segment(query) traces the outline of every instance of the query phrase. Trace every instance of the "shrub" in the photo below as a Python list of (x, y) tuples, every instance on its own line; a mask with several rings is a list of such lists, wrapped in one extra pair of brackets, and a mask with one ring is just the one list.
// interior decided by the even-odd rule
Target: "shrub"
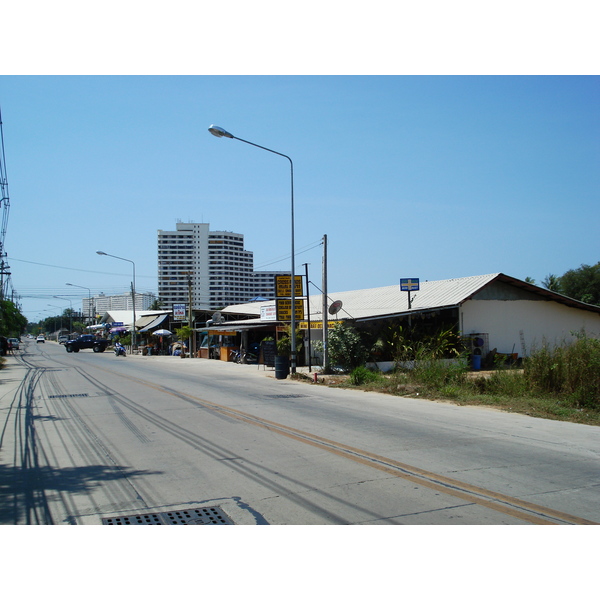
[(354, 369), (350, 372), (349, 379), (351, 384), (357, 386), (362, 385), (366, 383), (371, 383), (380, 379), (380, 375), (375, 372), (370, 370), (363, 366), (359, 366)]
[(329, 334), (328, 339), (328, 349), (329, 359), (332, 365), (339, 366), (342, 370), (349, 371), (359, 366), (364, 366), (368, 357), (368, 352), (357, 331), (349, 325), (342, 323), (338, 323)]
[(529, 392), (527, 381), (521, 370), (509, 369), (504, 368), (494, 372), (488, 377), (475, 377), (471, 382), (473, 387), (478, 393), (509, 397), (518, 397), (527, 395)]
[(564, 343), (551, 349), (546, 343), (541, 349), (525, 360), (524, 365), (525, 377), (531, 388), (537, 391), (563, 395), (570, 399), (574, 405), (579, 407), (600, 408), (600, 339), (587, 337), (584, 332), (575, 333), (576, 341), (570, 344)]
[(465, 381), (468, 368), (466, 362), (462, 361), (452, 362), (448, 362), (435, 358), (436, 354), (428, 354), (422, 352), (414, 367), (410, 373), (412, 379), (430, 389), (438, 390), (451, 384), (458, 385), (462, 385)]
[[(284, 335), (276, 342), (277, 355), (282, 356), (291, 356), (291, 326), (287, 326)], [(302, 336), (299, 328), (296, 328), (295, 332), (296, 348), (296, 355), (297, 357), (301, 355), (303, 344)]]

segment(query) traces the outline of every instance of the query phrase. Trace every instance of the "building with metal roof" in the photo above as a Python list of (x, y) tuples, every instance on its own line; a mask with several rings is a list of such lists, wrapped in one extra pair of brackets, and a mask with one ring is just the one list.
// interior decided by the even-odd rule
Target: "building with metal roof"
[[(421, 281), (418, 290), (409, 293), (401, 290), (399, 285), (334, 293), (328, 294), (327, 307), (337, 300), (342, 306), (334, 316), (326, 315), (329, 320), (351, 321), (358, 329), (370, 330), (375, 334), (385, 326), (404, 323), (411, 326), (418, 320), (430, 322), (430, 329), (450, 326), (463, 336), (478, 336), (485, 344), (483, 351), (495, 349), (502, 353), (516, 353), (525, 357), (535, 348), (545, 343), (552, 345), (571, 340), (573, 332), (585, 331), (587, 335), (600, 336), (600, 307), (584, 303), (501, 273), (435, 281)], [(272, 312), (274, 301), (229, 306), (220, 312), (228, 320), (218, 327), (230, 330), (247, 330), (257, 326), (263, 330), (270, 320), (274, 330), (278, 322), (264, 316)], [(310, 295), (310, 321), (323, 320), (322, 294)], [(305, 320), (309, 317), (305, 301)], [(243, 321), (231, 322), (242, 317)]]

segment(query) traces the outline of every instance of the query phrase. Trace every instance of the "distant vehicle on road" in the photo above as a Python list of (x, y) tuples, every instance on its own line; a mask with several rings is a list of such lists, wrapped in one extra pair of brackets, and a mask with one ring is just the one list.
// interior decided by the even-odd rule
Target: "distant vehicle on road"
[(12, 349), (14, 350), (18, 350), (20, 346), (20, 340), (17, 338), (8, 338), (8, 342), (12, 344)]
[(62, 335), (58, 336), (58, 343), (60, 344), (64, 344), (68, 341), (69, 337), (66, 335)]
[(36, 339), (36, 343), (45, 343), (45, 336), (43, 335), (38, 335)]
[(84, 334), (73, 340), (68, 340), (65, 344), (65, 348), (67, 352), (78, 352), (82, 349), (93, 349), (94, 352), (104, 352), (109, 344), (109, 340), (103, 339), (90, 334)]

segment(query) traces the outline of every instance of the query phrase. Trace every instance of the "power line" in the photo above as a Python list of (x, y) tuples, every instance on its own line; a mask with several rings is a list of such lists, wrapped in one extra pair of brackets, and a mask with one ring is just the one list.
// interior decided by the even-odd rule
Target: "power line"
[[(261, 269), (267, 266), (281, 262), (288, 261), (290, 257), (290, 253), (280, 258), (268, 263), (265, 263), (254, 268), (257, 270)], [(299, 250), (295, 252), (296, 256), (307, 252), (319, 246), (323, 243), (321, 239), (320, 241), (299, 249)]]
[[(131, 277), (130, 274), (103, 272), (80, 269), (55, 265), (46, 264), (37, 262), (20, 259), (15, 258), (11, 256), (9, 260), (42, 266), (61, 269), (66, 270), (82, 272), (94, 274), (116, 276)], [(136, 278), (152, 278), (156, 279), (158, 277), (156, 275), (154, 276), (136, 275)]]

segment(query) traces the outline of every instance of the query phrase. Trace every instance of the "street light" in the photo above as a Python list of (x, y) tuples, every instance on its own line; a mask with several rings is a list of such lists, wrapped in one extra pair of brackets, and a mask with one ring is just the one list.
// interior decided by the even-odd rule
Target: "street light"
[[(49, 304), (47, 305), (50, 306), (54, 308), (58, 308), (62, 310), (64, 310), (63, 307), (58, 306)], [(60, 331), (62, 331), (62, 313), (60, 316)], [(60, 333), (59, 334), (60, 336)]]
[(53, 296), (53, 298), (62, 299), (66, 299), (70, 304), (71, 305), (70, 320), (69, 334), (73, 333), (72, 332), (72, 327), (73, 309), (72, 302), (71, 300), (67, 298), (63, 298), (62, 296)]
[(295, 307), (295, 253), (294, 230), (294, 195), (293, 172), (293, 163), (291, 158), (284, 154), (235, 136), (221, 127), (215, 125), (211, 125), (208, 130), (213, 135), (219, 138), (223, 137), (240, 141), (283, 157), (289, 160), (291, 171), (291, 303), (292, 307), (291, 312), (291, 372), (296, 373), (296, 330)]
[(117, 259), (129, 262), (133, 265), (132, 298), (133, 318), (132, 331), (132, 352), (136, 345), (136, 328), (135, 330), (136, 314), (135, 308), (136, 294), (135, 290), (136, 286), (135, 283), (136, 279), (135, 274), (135, 265), (134, 261), (124, 258), (109, 254), (102, 251), (95, 252), (100, 255), (105, 255)]
[(79, 288), (88, 290), (88, 318), (90, 322), (90, 326), (91, 324), (92, 319), (91, 312), (91, 292), (90, 288), (70, 283), (66, 283), (66, 285)]

